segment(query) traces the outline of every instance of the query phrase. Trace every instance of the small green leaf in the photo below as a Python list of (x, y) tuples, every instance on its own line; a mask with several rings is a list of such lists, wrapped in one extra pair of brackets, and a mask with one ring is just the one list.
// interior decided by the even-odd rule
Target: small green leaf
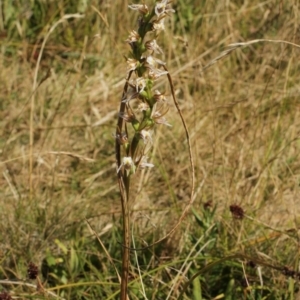
[(78, 269), (79, 264), (79, 260), (77, 255), (75, 249), (72, 247), (70, 251), (70, 267), (72, 272), (76, 272)]
[(199, 277), (196, 277), (193, 281), (193, 299), (196, 300), (202, 300), (202, 298), (201, 283)]
[(68, 252), (68, 251), (67, 247), (63, 244), (57, 239), (56, 238), (55, 242), (58, 246), (64, 253), (65, 254), (69, 253)]
[(204, 223), (199, 215), (193, 207), (192, 208), (192, 212), (194, 215), (198, 224), (203, 228), (205, 228)]
[(233, 297), (233, 290), (235, 282), (235, 281), (233, 278), (230, 280), (225, 293), (225, 300), (231, 300), (235, 299)]

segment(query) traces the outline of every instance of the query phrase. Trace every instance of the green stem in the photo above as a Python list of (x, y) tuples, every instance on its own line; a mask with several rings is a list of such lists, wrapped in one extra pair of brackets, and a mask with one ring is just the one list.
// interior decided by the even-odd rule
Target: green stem
[(135, 154), (139, 143), (140, 137), (139, 138), (140, 133), (138, 132), (136, 132), (132, 141), (130, 151), (132, 159), (136, 158), (135, 157)]

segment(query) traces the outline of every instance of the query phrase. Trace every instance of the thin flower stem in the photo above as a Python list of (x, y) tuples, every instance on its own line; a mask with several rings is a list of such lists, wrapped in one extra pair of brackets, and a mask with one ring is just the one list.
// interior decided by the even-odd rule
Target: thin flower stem
[[(123, 220), (123, 234), (122, 257), (121, 287), (120, 300), (127, 300), (128, 279), (129, 269), (129, 256), (130, 246), (129, 217), (128, 206), (130, 183), (130, 176), (121, 170), (118, 174), (118, 179), (119, 187), (121, 194), (121, 201)], [(121, 101), (120, 104), (119, 114), (116, 131), (116, 136), (121, 133), (123, 129), (124, 121), (120, 115), (125, 112), (126, 107), (126, 103)], [(119, 143), (118, 139), (116, 139), (115, 144), (116, 157), (117, 165), (117, 169), (119, 169), (121, 165), (121, 146)], [(122, 100), (127, 92), (129, 80), (132, 74), (132, 71), (130, 71), (126, 80), (125, 87), (124, 85)]]
[(127, 298), (128, 281), (129, 269), (130, 247), (130, 219), (128, 205), (130, 186), (130, 175), (127, 175), (125, 171), (124, 174), (124, 183), (126, 196), (124, 199), (122, 196), (122, 204), (123, 226), (123, 236), (122, 263), (121, 286), (121, 290), (120, 299), (122, 300), (126, 300)]

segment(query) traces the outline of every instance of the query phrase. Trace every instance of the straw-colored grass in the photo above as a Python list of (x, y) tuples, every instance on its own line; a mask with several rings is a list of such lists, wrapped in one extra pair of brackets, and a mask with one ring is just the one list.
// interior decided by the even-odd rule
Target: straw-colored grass
[[(299, 3), (292, 1), (187, 1), (175, 0), (172, 5), (176, 10), (159, 42), (165, 53), (164, 57), (173, 80), (176, 96), (189, 129), (196, 168), (196, 189), (194, 207), (172, 238), (144, 251), (132, 252), (129, 289), (130, 299), (297, 299), (298, 295), (299, 233), (299, 131), (300, 125), (299, 78), (299, 48), (290, 44), (264, 41), (237, 48), (228, 55), (214, 61), (230, 44), (260, 39), (292, 42), (299, 45)], [(37, 1), (45, 13), (39, 27), (34, 27), (30, 20), (13, 14), (0, 22), (1, 35), (0, 74), (0, 226), (0, 298), (3, 288), (18, 299), (52, 298), (50, 291), (65, 299), (117, 299), (120, 288), (116, 268), (120, 273), (121, 259), (121, 208), (116, 174), (114, 136), (118, 109), (126, 74), (125, 56), (129, 50), (125, 42), (129, 32), (136, 27), (136, 14), (127, 9), (127, 1), (95, 1), (83, 8), (68, 8), (68, 2), (61, 0), (47, 8), (43, 1)], [(172, 128), (156, 129), (152, 158), (155, 168), (141, 172), (135, 187), (136, 197), (132, 201), (131, 217), (134, 247), (143, 248), (164, 236), (176, 223), (188, 201), (191, 187), (188, 151), (185, 135), (176, 108), (171, 106), (167, 116)], [(41, 270), (40, 278), (43, 288), (38, 292), (28, 284), (26, 272), (29, 261), (35, 263)], [(37, 65), (42, 43), (51, 27), (65, 15), (84, 12), (84, 17), (64, 20), (50, 34)], [(244, 219), (235, 218), (230, 212), (229, 205), (237, 205), (245, 211)], [(35, 69), (37, 68), (37, 88), (33, 90)], [(166, 79), (160, 87), (170, 93)], [(37, 12), (28, 6), (35, 17)], [(30, 151), (30, 135), (33, 143)]]

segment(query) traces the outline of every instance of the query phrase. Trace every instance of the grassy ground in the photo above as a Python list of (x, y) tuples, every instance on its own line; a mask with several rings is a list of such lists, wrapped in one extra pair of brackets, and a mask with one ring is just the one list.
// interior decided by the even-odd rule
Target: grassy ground
[[(299, 44), (299, 2), (290, 0), (248, 1), (189, 1), (175, 0), (172, 5), (176, 10), (159, 42), (165, 53), (164, 57), (173, 79), (177, 97), (190, 132), (196, 167), (196, 193), (193, 208), (172, 238), (148, 250), (132, 252), (130, 276), (130, 299), (292, 299), (300, 299), (299, 288), (299, 142), (299, 48), (288, 44), (263, 41), (233, 51), (204, 70), (229, 44), (260, 39), (281, 40)], [(114, 137), (118, 108), (126, 74), (125, 56), (129, 50), (124, 41), (132, 29), (136, 28), (136, 13), (127, 9), (127, 1), (79, 1), (71, 2), (60, 0), (47, 5), (40, 0), (30, 6), (2, 4), (0, 71), (0, 210), (0, 293), (6, 291), (18, 299), (51, 299), (50, 291), (65, 299), (118, 299), (119, 287), (115, 266), (120, 272), (121, 260), (121, 209), (116, 177)], [(137, 197), (132, 202), (132, 224), (134, 247), (140, 248), (159, 239), (175, 224), (188, 200), (191, 186), (187, 146), (183, 129), (175, 109), (172, 105), (167, 116), (172, 127), (157, 129), (152, 160), (156, 167), (136, 178)], [(38, 266), (43, 286), (37, 291), (35, 282), (27, 279), (27, 268), (30, 261)], [(166, 80), (164, 89), (170, 93)], [(85, 13), (80, 18), (74, 13)]]

